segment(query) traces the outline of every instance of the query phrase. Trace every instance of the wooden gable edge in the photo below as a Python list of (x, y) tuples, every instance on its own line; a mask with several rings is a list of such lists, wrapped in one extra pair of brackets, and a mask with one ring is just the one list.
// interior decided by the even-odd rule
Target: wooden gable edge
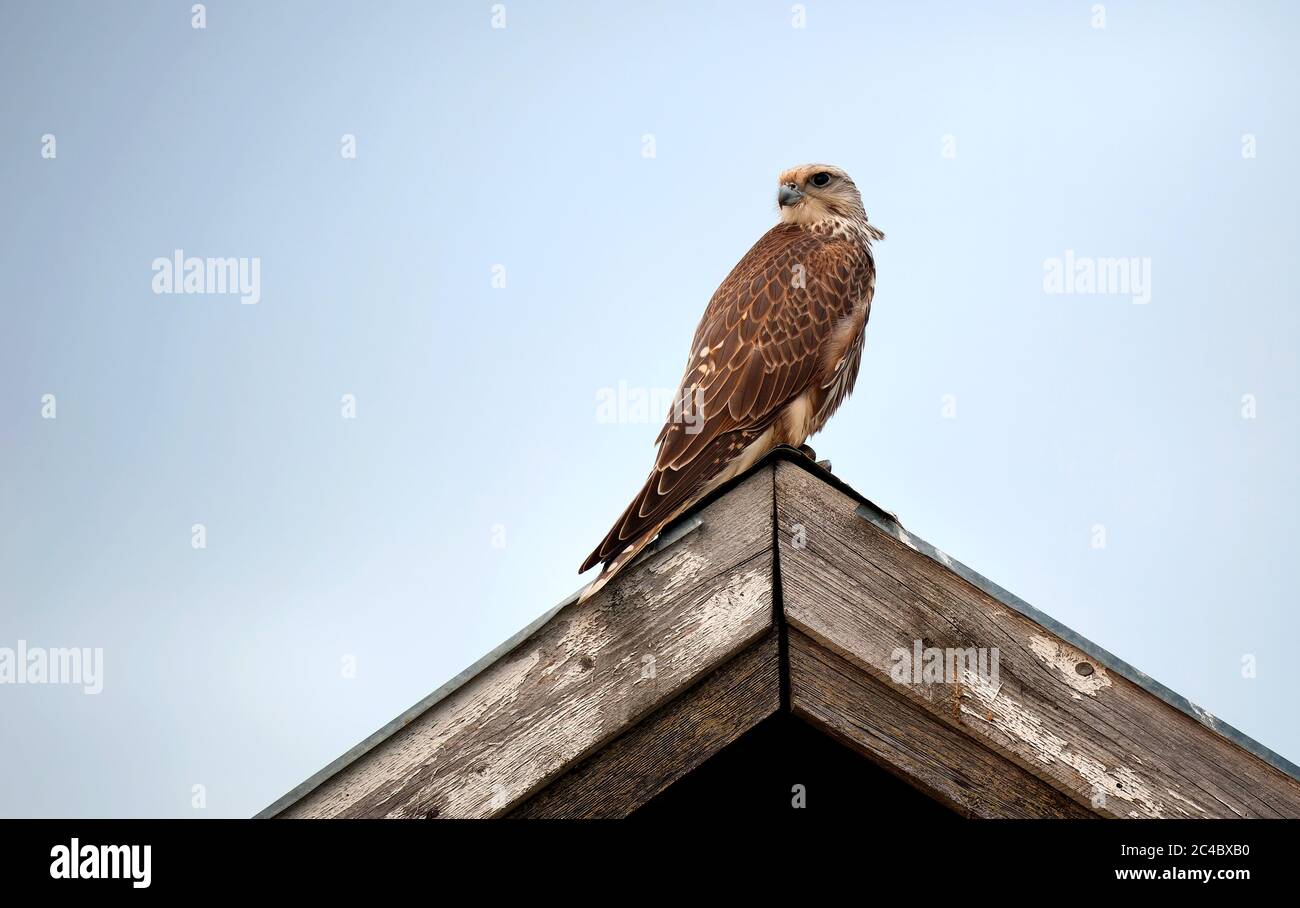
[[(1043, 804), (1021, 804), (1013, 798), (989, 811), (977, 779), (964, 777), (962, 763), (978, 744), (1100, 816), (1153, 817), (1300, 816), (1300, 788), (1290, 763), (1237, 732), (1234, 740), (1188, 707), (1159, 695), (1163, 688), (1076, 634), (1061, 635), (1059, 625), (952, 559), (902, 530), (892, 518), (839, 483), (830, 483), (807, 464), (789, 458), (777, 466), (778, 569), (783, 617), (790, 630), (792, 707), (898, 771), (913, 775), (918, 785), (970, 813), (999, 816), (1042, 815)], [(1000, 683), (916, 683), (891, 679), (900, 647), (919, 641), (927, 648), (962, 650), (981, 647), (1003, 650)], [(911, 727), (917, 722), (882, 724), (888, 698), (905, 700), (944, 729)], [(858, 706), (853, 714), (818, 715), (857, 684), (872, 688), (876, 710)], [(820, 679), (805, 651), (811, 646), (831, 655)], [(948, 764), (948, 774), (925, 778), (936, 762)]]
[(1123, 677), (1214, 732), (1238, 745), (1299, 782), (1300, 766), (1252, 738), (1097, 644), (917, 536), (904, 529), (895, 516), (881, 510), (870, 502), (864, 501), (855, 509), (859, 516), (914, 550), (950, 570), (991, 598), (1013, 609), (1038, 624), (1109, 670)]
[[(897, 519), (791, 449), (778, 449), (749, 471), (712, 494), (693, 512), (668, 531), (644, 561), (664, 553), (705, 525), (704, 510), (762, 472), (770, 476), (774, 496), (777, 472), (792, 465), (856, 503), (856, 518), (943, 568), (987, 596), (1037, 624), (1056, 638), (1195, 721), (1205, 732), (1228, 741), (1287, 776), (1292, 783), (1300, 774), (1293, 764), (1228, 725), (1212, 718), (1185, 699), (971, 570), (902, 528)], [(616, 766), (620, 747), (625, 761), (638, 732), (643, 740), (652, 741), (654, 718), (690, 701), (714, 673), (722, 672), (734, 661), (767, 645), (768, 634), (779, 633), (779, 665), (782, 708), (790, 708), (790, 675), (804, 679), (814, 650), (819, 650), (821, 663), (840, 659), (840, 668), (850, 664), (860, 671), (861, 666), (818, 639), (796, 623), (792, 632), (787, 627), (785, 604), (781, 599), (781, 575), (793, 566), (782, 562), (780, 535), (776, 528), (772, 558), (771, 597), (776, 621), (695, 676), (684, 688), (673, 688), (670, 695), (643, 703), (636, 721), (627, 721), (596, 743), (571, 756), (528, 789), (477, 815), (547, 815), (542, 806), (552, 785), (558, 792), (567, 777), (570, 789), (586, 787), (584, 796), (591, 805), (602, 800), (587, 781), (601, 776), (592, 769), (603, 761)], [(295, 815), (294, 806), (455, 694), (490, 667), (503, 660), (558, 619), (576, 603), (576, 592), (430, 695), (256, 815), (262, 817)], [(949, 798), (942, 785), (897, 761), (897, 755), (876, 754), (823, 715), (809, 710), (807, 697), (802, 697), (795, 714), (862, 752), (933, 797), (963, 811), (979, 815), (1070, 815), (1070, 808), (1046, 808), (1035, 802), (1032, 790), (1026, 796), (1029, 804), (1008, 814), (995, 798), (982, 802), (976, 797), (974, 806)], [(712, 740), (709, 747), (657, 776), (649, 772), (636, 799), (630, 796), (616, 809), (606, 797), (607, 814), (596, 811), (587, 815), (612, 815), (626, 812), (730, 742), (765, 714), (760, 706), (754, 711), (732, 725), (730, 737)], [(1023, 771), (1026, 761), (986, 740), (969, 740)], [(897, 698), (898, 691), (880, 686), (876, 677), (877, 712), (885, 699)], [(1083, 803), (1080, 792), (1049, 777), (1045, 781), (1068, 792), (1075, 802)], [(591, 601), (615, 594), (622, 587), (617, 584)], [(1101, 808), (1092, 815), (1116, 815)], [(788, 650), (787, 636), (794, 638), (793, 651)], [(647, 729), (635, 728), (644, 718)]]
[[(760, 639), (774, 624), (772, 599), (773, 545), (773, 466), (762, 463), (717, 491), (665, 533), (650, 552), (594, 598), (578, 604), (576, 593), (257, 815), (261, 817), (349, 816), (495, 816), (504, 814)], [(651, 658), (652, 671), (635, 659)], [(562, 730), (554, 725), (561, 719), (571, 723)]]

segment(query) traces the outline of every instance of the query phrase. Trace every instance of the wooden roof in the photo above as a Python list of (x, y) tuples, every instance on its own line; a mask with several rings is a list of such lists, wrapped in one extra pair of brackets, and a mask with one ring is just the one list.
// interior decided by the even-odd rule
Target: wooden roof
[[(934, 800), (967, 815), (994, 817), (1300, 817), (1300, 769), (904, 530), (895, 519), (796, 452), (781, 448), (665, 533), (655, 548), (587, 603), (570, 598), (261, 813), (273, 817), (605, 817), (631, 814), (771, 716), (786, 713), (853, 749)], [(998, 651), (996, 676), (965, 674), (933, 683), (898, 677), (898, 653), (916, 648)]]

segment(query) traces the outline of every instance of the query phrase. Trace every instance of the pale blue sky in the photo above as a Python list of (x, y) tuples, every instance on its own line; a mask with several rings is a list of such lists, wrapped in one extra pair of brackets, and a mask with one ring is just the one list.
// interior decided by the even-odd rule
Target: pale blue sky
[[(1282, 754), (1300, 761), (1292, 649), (1300, 635), (1295, 589), (1300, 319), (1291, 262), (1300, 234), (1295, 67), (1300, 11), (1291, 3), (1106, 3), (1106, 28), (1093, 29), (1091, 3), (807, 3), (807, 28), (792, 29), (789, 2), (644, 4), (507, 2), (507, 28), (492, 30), (490, 3), (208, 3), (207, 29), (191, 29), (189, 3), (2, 3), (0, 12), (0, 645), (103, 647), (104, 691), (0, 684), (0, 815), (251, 815), (578, 587), (576, 568), (646, 476), (657, 424), (597, 421), (600, 388), (672, 386), (680, 376), (691, 332), (713, 288), (775, 217), (775, 175), (786, 166), (821, 159), (848, 169), (887, 240), (878, 247), (879, 284), (857, 394), (814, 445), (843, 478), (928, 540)], [(180, 247), (190, 255), (260, 257), (262, 302), (151, 293), (151, 261)], [(1127, 295), (1045, 295), (1042, 262), (1065, 253), (1150, 259), (1152, 302), (1134, 306)], [(41, 419), (41, 395), (57, 395), (57, 420)], [(192, 524), (206, 524), (208, 548), (191, 548)], [(340, 397), (356, 395), (357, 419), (341, 419)], [(356, 160), (340, 156), (344, 133), (357, 136)], [(1242, 395), (1256, 395), (1257, 418), (1241, 418)], [(191, 808), (193, 785), (206, 785), (207, 808)], [(57, 158), (41, 158), (44, 134), (56, 136)], [(1244, 133), (1256, 136), (1257, 158), (1242, 158)], [(1091, 547), (1095, 523), (1106, 526), (1106, 549)], [(1258, 677), (1242, 678), (1242, 656), (1257, 659)]]

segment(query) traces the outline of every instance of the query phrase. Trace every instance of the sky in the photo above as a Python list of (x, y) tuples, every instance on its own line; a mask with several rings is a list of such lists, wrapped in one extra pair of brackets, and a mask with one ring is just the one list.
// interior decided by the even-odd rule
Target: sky
[[(0, 816), (251, 816), (579, 587), (578, 567), (646, 477), (661, 413), (599, 406), (609, 394), (664, 395), (680, 378), (693, 329), (715, 287), (776, 217), (776, 174), (804, 161), (832, 162), (851, 173), (886, 240), (877, 245), (877, 289), (856, 393), (812, 444), (843, 479), (925, 539), (1284, 756), (1300, 762), (1300, 723), (1287, 661), (1300, 634), (1294, 577), (1300, 454), (1297, 286), (1288, 266), (1300, 241), (1296, 59), (1300, 9), (1289, 3), (808, 3), (468, 3), (208, 2), (199, 23), (189, 3), (3, 2), (0, 27), (0, 647), (88, 648), (99, 684), (0, 683)], [(175, 252), (257, 268), (256, 302), (204, 278), (182, 294), (154, 292)]]

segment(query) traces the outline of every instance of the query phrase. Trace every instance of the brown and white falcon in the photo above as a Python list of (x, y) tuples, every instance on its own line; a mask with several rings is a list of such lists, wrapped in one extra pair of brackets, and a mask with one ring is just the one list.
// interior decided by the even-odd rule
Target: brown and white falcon
[(642, 489), (580, 569), (581, 573), (603, 561), (603, 572), (581, 593), (584, 600), (604, 586), (670, 523), (716, 487), (749, 468), (778, 444), (802, 447), (807, 438), (818, 431), (854, 389), (876, 277), (870, 242), (885, 235), (869, 223), (857, 188), (845, 172), (831, 165), (814, 164), (793, 168), (780, 174), (778, 194), (780, 221), (750, 249), (715, 292), (696, 331), (685, 372), (667, 421), (659, 435), (656, 465)]

